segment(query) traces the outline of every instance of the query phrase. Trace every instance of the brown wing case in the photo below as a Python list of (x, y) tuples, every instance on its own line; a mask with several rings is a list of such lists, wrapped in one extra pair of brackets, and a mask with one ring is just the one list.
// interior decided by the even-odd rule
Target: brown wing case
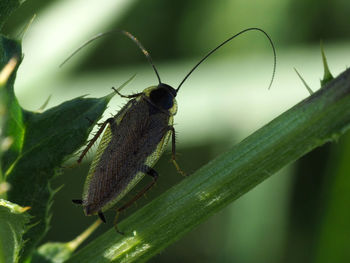
[[(135, 99), (131, 100), (126, 106), (126, 112), (118, 124), (118, 116), (115, 117), (115, 121), (107, 128), (103, 137), (108, 136), (110, 139), (103, 152), (98, 158), (97, 163), (89, 170), (90, 179), (87, 193), (83, 200), (86, 214), (88, 215), (97, 213), (99, 209), (104, 206), (110, 201), (116, 202), (124, 196), (125, 190), (139, 172), (145, 172), (145, 161), (155, 150), (162, 139), (168, 131), (166, 128), (168, 127), (169, 115), (157, 109), (142, 97), (140, 100)], [(127, 107), (130, 102), (133, 107)]]

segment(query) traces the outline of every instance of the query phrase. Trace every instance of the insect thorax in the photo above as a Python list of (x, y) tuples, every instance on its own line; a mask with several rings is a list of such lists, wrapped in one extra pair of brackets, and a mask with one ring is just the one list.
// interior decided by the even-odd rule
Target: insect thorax
[(152, 86), (144, 90), (143, 93), (149, 100), (152, 104), (161, 110), (166, 111), (171, 115), (175, 115), (177, 111), (177, 103), (175, 98), (176, 94), (176, 91), (171, 86), (162, 83), (157, 86)]

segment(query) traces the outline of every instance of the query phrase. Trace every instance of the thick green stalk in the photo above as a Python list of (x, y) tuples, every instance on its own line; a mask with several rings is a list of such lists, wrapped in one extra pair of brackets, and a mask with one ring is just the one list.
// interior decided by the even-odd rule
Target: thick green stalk
[(335, 79), (329, 82), (321, 89), (272, 121), (238, 144), (228, 151), (209, 163), (174, 187), (154, 200), (119, 224), (119, 228), (125, 232), (124, 236), (117, 233), (112, 229), (101, 236), (73, 256), (68, 262), (141, 262), (150, 258), (178, 239), (196, 226), (201, 222), (239, 197), (276, 172), (284, 166), (296, 160), (313, 149), (329, 141), (333, 141), (348, 129), (350, 122), (350, 70), (347, 70)]

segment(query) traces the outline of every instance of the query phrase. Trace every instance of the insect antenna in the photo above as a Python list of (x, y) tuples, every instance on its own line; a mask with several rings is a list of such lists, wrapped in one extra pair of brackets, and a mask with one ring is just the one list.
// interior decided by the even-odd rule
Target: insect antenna
[(276, 66), (276, 51), (273, 43), (272, 40), (268, 34), (263, 30), (259, 28), (251, 27), (253, 28), (248, 28), (243, 30), (232, 36), (223, 42), (222, 43), (212, 50), (199, 61), (189, 72), (184, 78), (179, 85), (176, 90), (176, 92), (178, 92), (180, 88), (187, 79), (200, 64), (221, 47), (232, 40), (233, 39), (242, 34), (248, 31), (259, 31), (263, 33), (266, 36), (270, 43), (273, 51), (274, 60), (274, 64), (273, 68), (272, 77), (270, 81), (268, 89), (270, 89), (271, 86), (273, 82), (275, 76)]
[(61, 67), (65, 64), (75, 55), (81, 50), (89, 44), (98, 39), (107, 35), (113, 34), (116, 33), (120, 33), (126, 36), (130, 39), (138, 46), (145, 56), (152, 67), (156, 75), (159, 82), (159, 84), (161, 84), (161, 80), (158, 72), (156, 68), (148, 51), (146, 50), (138, 39), (130, 33), (126, 31), (122, 30), (113, 30), (101, 33), (100, 33), (94, 36), (88, 40), (86, 41), (68, 56), (59, 66), (60, 67)]

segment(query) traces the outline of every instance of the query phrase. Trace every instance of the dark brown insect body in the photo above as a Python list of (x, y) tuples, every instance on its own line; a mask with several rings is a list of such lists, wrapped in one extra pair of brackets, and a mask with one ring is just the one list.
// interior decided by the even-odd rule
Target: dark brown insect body
[(152, 167), (162, 154), (171, 136), (172, 136), (172, 161), (178, 171), (184, 175), (175, 160), (175, 131), (173, 125), (173, 117), (177, 111), (177, 104), (175, 98), (181, 86), (197, 67), (215, 51), (239, 35), (253, 30), (262, 32), (268, 39), (272, 47), (274, 55), (274, 67), (270, 87), (274, 78), (276, 63), (276, 54), (272, 41), (266, 32), (258, 28), (248, 28), (232, 36), (213, 49), (192, 68), (176, 89), (162, 82), (149, 54), (138, 40), (128, 32), (117, 30), (99, 34), (87, 41), (62, 63), (63, 64), (86, 45), (103, 36), (113, 33), (122, 33), (136, 43), (149, 61), (155, 72), (159, 82), (158, 86), (153, 86), (146, 89), (141, 93), (128, 96), (121, 95), (118, 90), (114, 90), (121, 96), (131, 99), (116, 116), (105, 121), (83, 152), (78, 161), (79, 163), (100, 135), (105, 131), (89, 171), (84, 187), (83, 200), (72, 200), (83, 206), (86, 215), (98, 214), (103, 221), (105, 221), (103, 213), (127, 194), (142, 178), (146, 174), (152, 176), (153, 181), (141, 191), (131, 200), (119, 208), (118, 212), (122, 211), (143, 195), (157, 180), (158, 174)]
[[(173, 115), (175, 115), (177, 110), (177, 105), (175, 100), (176, 92), (173, 88), (165, 84), (160, 84), (144, 90), (142, 93), (126, 97), (133, 97), (119, 112), (116, 116), (107, 120), (102, 126), (90, 144), (94, 142), (105, 128), (105, 131), (91, 166), (89, 172), (84, 188), (83, 200), (79, 202), (83, 205), (86, 215), (91, 215), (98, 214), (103, 218), (102, 213), (116, 203), (140, 181), (145, 174), (150, 174), (153, 178), (153, 182), (142, 191), (140, 195), (151, 187), (154, 183), (158, 176), (157, 172), (151, 168), (159, 158), (163, 152), (172, 132), (173, 138), (173, 147), (175, 146), (175, 135), (173, 126)], [(126, 208), (130, 202), (118, 209), (120, 211)], [(175, 159), (175, 148), (173, 148), (173, 160)], [(80, 159), (85, 155), (86, 151), (84, 151)], [(86, 149), (90, 148), (89, 144)]]

